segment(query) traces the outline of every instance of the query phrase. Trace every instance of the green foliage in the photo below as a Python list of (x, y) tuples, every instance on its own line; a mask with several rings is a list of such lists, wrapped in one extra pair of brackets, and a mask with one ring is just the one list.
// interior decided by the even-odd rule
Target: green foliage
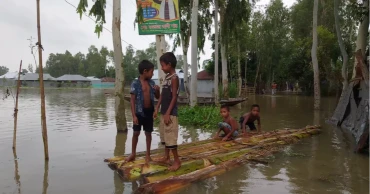
[(137, 4), (137, 9), (136, 16), (134, 24), (134, 28), (136, 26), (135, 23), (142, 24), (144, 21), (143, 10), (141, 5), (139, 4)]
[[(229, 83), (229, 95), (227, 95), (231, 98), (236, 98), (238, 94), (237, 82), (236, 84), (236, 82), (233, 82)], [(223, 94), (223, 90), (222, 85), (219, 85), (219, 96), (224, 96)]]
[[(95, 21), (96, 25), (95, 28), (95, 32), (100, 38), (100, 34), (103, 30), (103, 26), (106, 22), (105, 20), (105, 16), (106, 0), (93, 0), (94, 3), (89, 12), (89, 16), (93, 16), (97, 19)], [(81, 20), (82, 18), (82, 14), (85, 13), (86, 13), (88, 6), (88, 0), (80, 0), (76, 11), (79, 13), (80, 17)]]
[(197, 106), (193, 107), (187, 106), (180, 106), (178, 110), (178, 114), (179, 124), (185, 126), (200, 127), (198, 128), (205, 129), (212, 129), (216, 127), (217, 123), (221, 121), (221, 117), (219, 111), (219, 107), (215, 106), (207, 106), (201, 107)]
[[(170, 35), (170, 37), (174, 36), (173, 39), (173, 50), (182, 45), (186, 48), (183, 51), (186, 55), (189, 45), (191, 34), (191, 24), (192, 4), (192, 0), (179, 0), (180, 20), (180, 29), (181, 27), (180, 34)], [(212, 14), (210, 13), (210, 9), (211, 1), (199, 1), (198, 10), (198, 23), (197, 28), (198, 26), (197, 32), (198, 38), (197, 43), (198, 41), (198, 52), (204, 52), (204, 46), (207, 35), (211, 33), (212, 19)]]
[(5, 74), (9, 72), (9, 69), (8, 68), (4, 66), (0, 66), (0, 76)]
[[(223, 25), (222, 34), (228, 38), (227, 44), (228, 78), (231, 84), (235, 83), (238, 77), (237, 68), (238, 60), (241, 64), (241, 75), (243, 80), (252, 85), (256, 79), (257, 86), (267, 89), (269, 84), (274, 80), (280, 85), (285, 85), (286, 81), (292, 84), (298, 83), (301, 89), (310, 94), (313, 90), (313, 72), (311, 62), (313, 0), (297, 0), (290, 9), (283, 5), (283, 0), (271, 0), (264, 11), (255, 9), (253, 3), (249, 5), (252, 11), (249, 16), (245, 13), (239, 13), (237, 7), (246, 8), (241, 6), (242, 1), (231, 1), (222, 1), (220, 6), (226, 6), (225, 18), (226, 24)], [(342, 59), (336, 36), (335, 28), (333, 4), (333, 0), (320, 0), (318, 15), (318, 59), (320, 71), (320, 79), (323, 91), (323, 94), (332, 94), (335, 89), (336, 91), (342, 80), (341, 71)], [(364, 16), (364, 10), (357, 0), (341, 1), (339, 11), (340, 21), (342, 25), (341, 31), (345, 46), (350, 58), (349, 70), (353, 64), (353, 55), (356, 37), (358, 23), (361, 19), (360, 15)], [(213, 52), (212, 59), (206, 61), (204, 67), (209, 73), (213, 74), (215, 65), (214, 60), (215, 55)], [(215, 49), (214, 36), (213, 34), (210, 39), (213, 43), (211, 48)], [(219, 52), (219, 64), (215, 64), (221, 69), (221, 56)], [(245, 65), (247, 61), (247, 71), (245, 74)], [(246, 19), (242, 19), (244, 15)]]

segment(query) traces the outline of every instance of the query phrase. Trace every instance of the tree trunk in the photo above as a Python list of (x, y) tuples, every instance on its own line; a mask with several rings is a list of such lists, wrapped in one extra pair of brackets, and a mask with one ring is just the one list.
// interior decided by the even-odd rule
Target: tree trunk
[(219, 102), (219, 90), (218, 86), (219, 78), (219, 72), (218, 68), (219, 60), (219, 33), (218, 10), (218, 0), (216, 0), (214, 1), (215, 5), (215, 14), (214, 18), (215, 24), (215, 56), (214, 75), (214, 99), (216, 104), (220, 103)]
[(245, 81), (245, 86), (247, 89), (247, 72), (248, 58), (248, 54), (246, 58), (245, 61), (246, 59), (245, 64), (245, 73), (244, 71), (245, 77), (244, 76)]
[(189, 100), (188, 90), (188, 86), (187, 88), (189, 82), (188, 77), (188, 64), (187, 60), (188, 48), (189, 42), (185, 43), (183, 39), (182, 41), (183, 53), (184, 69), (183, 67), (184, 75), (184, 86), (186, 95)]
[[(226, 52), (226, 48), (225, 41), (224, 43), (222, 36), (223, 36), (221, 33), (221, 51), (222, 69), (222, 77), (223, 93), (223, 97), (226, 99), (228, 99), (229, 95), (228, 84), (228, 72), (227, 63)], [(224, 23), (225, 6), (223, 4), (220, 8), (220, 13), (221, 27)]]
[(338, 42), (340, 49), (342, 57), (343, 62), (342, 67), (342, 72), (343, 83), (342, 81), (343, 86), (342, 93), (345, 91), (348, 85), (348, 74), (347, 70), (348, 62), (348, 55), (344, 45), (340, 28), (338, 9), (339, 9), (339, 0), (334, 0), (334, 9), (335, 25)]
[(166, 47), (165, 36), (163, 35), (156, 35), (156, 46), (157, 62), (157, 66), (158, 74), (160, 89), (162, 89), (162, 83), (164, 79), (165, 75), (165, 74), (162, 69), (160, 64), (160, 60), (159, 60), (162, 55), (166, 52)]
[(121, 39), (121, 32), (120, 28), (121, 20), (121, 0), (113, 0), (113, 7), (112, 28), (112, 32), (114, 51), (114, 61), (116, 72), (115, 70), (116, 75), (115, 82), (115, 116), (116, 122), (117, 132), (127, 132), (127, 123), (125, 113), (124, 87), (125, 83), (124, 74), (123, 61), (123, 57)]
[[(356, 47), (355, 51), (357, 51), (361, 48), (362, 56), (366, 56), (366, 41), (369, 25), (369, 16), (368, 14), (364, 14), (363, 19), (359, 27), (358, 32), (356, 43)], [(356, 66), (358, 62), (355, 56), (355, 61), (353, 69), (352, 79), (355, 78), (356, 74)], [(364, 0), (364, 2), (363, 4), (366, 9), (369, 9), (369, 0)]]
[(254, 83), (254, 87), (258, 86), (256, 85), (257, 83), (257, 81), (259, 73), (260, 66), (260, 62), (259, 60), (257, 67), (255, 79)]
[(37, 23), (38, 37), (38, 41), (37, 46), (38, 44), (39, 64), (39, 77), (40, 85), (41, 105), (41, 117), (42, 131), (42, 135), (44, 146), (44, 152), (45, 160), (49, 160), (48, 147), (48, 143), (47, 128), (46, 119), (45, 100), (44, 86), (43, 79), (43, 74), (42, 55), (42, 50), (43, 50), (41, 38), (40, 16), (40, 0), (36, 0), (37, 2)]
[(314, 109), (320, 109), (320, 88), (319, 71), (317, 55), (318, 38), (317, 37), (317, 25), (318, 5), (318, 0), (314, 0), (313, 15), (313, 40), (311, 52), (312, 62), (314, 74)]
[(197, 58), (198, 50), (197, 45), (198, 47), (197, 36), (198, 14), (198, 5), (199, 1), (198, 0), (194, 0), (193, 3), (192, 11), (191, 30), (191, 46), (192, 44), (191, 51), (191, 68), (192, 66), (191, 73), (191, 83), (190, 102), (190, 106), (194, 107), (197, 103), (197, 77), (198, 63), (197, 65), (198, 60)]
[(240, 43), (238, 42), (238, 66), (237, 68), (238, 72), (238, 97), (241, 97), (242, 81), (241, 69), (240, 56)]

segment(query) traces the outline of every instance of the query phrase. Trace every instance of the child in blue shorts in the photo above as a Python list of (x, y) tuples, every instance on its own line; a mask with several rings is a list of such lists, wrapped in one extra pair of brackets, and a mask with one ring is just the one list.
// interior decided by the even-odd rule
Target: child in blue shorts
[(214, 138), (219, 138), (219, 134), (222, 130), (224, 133), (221, 137), (223, 137), (222, 141), (225, 141), (230, 140), (238, 135), (238, 124), (236, 120), (232, 117), (230, 115), (230, 110), (228, 106), (226, 105), (222, 105), (220, 109), (220, 113), (223, 119), (223, 121), (218, 124), (219, 129), (217, 133)]

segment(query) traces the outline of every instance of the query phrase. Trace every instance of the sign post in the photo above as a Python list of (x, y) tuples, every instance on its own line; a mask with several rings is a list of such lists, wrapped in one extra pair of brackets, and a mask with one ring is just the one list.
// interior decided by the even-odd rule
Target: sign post
[(165, 38), (164, 34), (172, 34), (180, 32), (179, 7), (179, 0), (137, 0), (137, 4), (138, 8), (141, 7), (143, 16), (143, 22), (138, 24), (139, 35), (156, 35), (156, 45), (157, 61), (158, 77), (160, 86), (162, 89), (162, 84), (164, 77), (164, 73), (161, 69), (159, 58), (166, 52), (166, 45)]

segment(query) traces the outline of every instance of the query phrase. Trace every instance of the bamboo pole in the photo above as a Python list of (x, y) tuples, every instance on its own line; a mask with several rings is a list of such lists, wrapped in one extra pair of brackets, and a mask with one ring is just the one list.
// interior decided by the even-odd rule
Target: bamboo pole
[(42, 58), (42, 51), (43, 49), (41, 39), (40, 17), (40, 0), (36, 0), (37, 4), (37, 22), (38, 38), (38, 42), (35, 44), (38, 45), (39, 63), (39, 77), (40, 85), (41, 105), (41, 117), (42, 131), (42, 135), (44, 146), (44, 152), (45, 160), (49, 160), (48, 145), (47, 127), (46, 122), (45, 100), (44, 87)]
[(12, 147), (15, 153), (16, 151), (16, 139), (17, 123), (18, 107), (18, 99), (20, 88), (20, 77), (22, 65), (22, 60), (21, 60), (19, 68), (18, 77), (17, 86), (16, 99), (14, 111), (14, 125), (13, 142), (13, 147)]

